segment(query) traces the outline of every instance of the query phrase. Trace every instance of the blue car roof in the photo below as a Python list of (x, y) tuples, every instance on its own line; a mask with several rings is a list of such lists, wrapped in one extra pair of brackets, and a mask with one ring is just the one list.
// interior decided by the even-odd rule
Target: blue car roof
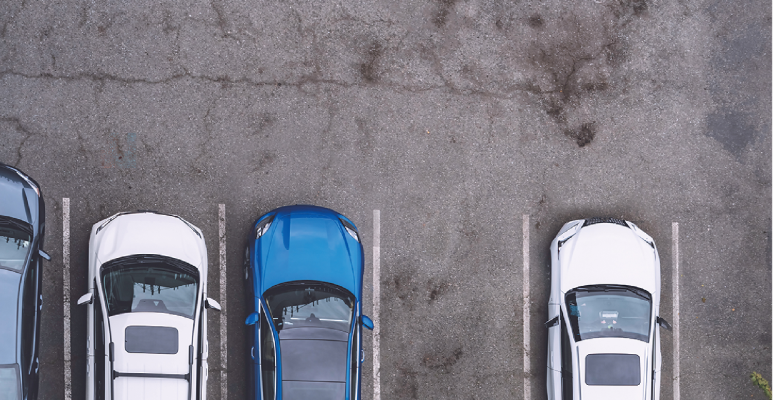
[(359, 299), (361, 292), (363, 261), (361, 244), (346, 231), (339, 218), (349, 220), (332, 210), (315, 206), (299, 205), (277, 208), (264, 217), (274, 216), (267, 232), (257, 240), (258, 271), (260, 278), (256, 289), (261, 295), (268, 289), (278, 284), (295, 281), (320, 281), (334, 284), (348, 290)]

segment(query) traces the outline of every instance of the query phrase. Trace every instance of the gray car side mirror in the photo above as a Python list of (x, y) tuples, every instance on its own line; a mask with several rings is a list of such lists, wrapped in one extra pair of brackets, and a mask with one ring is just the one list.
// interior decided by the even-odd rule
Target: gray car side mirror
[(85, 294), (78, 299), (77, 304), (78, 305), (91, 304), (93, 301), (93, 293), (89, 292), (90, 293)]
[(39, 255), (43, 258), (48, 261), (51, 261), (51, 257), (47, 253), (42, 250), (39, 249)]

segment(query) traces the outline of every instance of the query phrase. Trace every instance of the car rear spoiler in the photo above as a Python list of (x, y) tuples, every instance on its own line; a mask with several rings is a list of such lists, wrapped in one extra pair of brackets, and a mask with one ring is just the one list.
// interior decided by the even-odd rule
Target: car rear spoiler
[(192, 377), (194, 354), (193, 345), (189, 345), (189, 372), (186, 374), (174, 374), (152, 373), (119, 372), (114, 369), (114, 344), (112, 341), (109, 345), (109, 356), (111, 375), (111, 398), (115, 400), (114, 389), (114, 380), (121, 377), (155, 378), (174, 379), (185, 379), (188, 383), (188, 399), (192, 400)]

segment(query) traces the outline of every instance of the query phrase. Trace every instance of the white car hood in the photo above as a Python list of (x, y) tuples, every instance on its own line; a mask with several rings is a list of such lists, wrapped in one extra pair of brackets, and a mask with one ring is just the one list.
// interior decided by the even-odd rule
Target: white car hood
[(657, 285), (658, 267), (654, 249), (642, 239), (630, 228), (614, 224), (600, 223), (581, 228), (579, 232), (564, 243), (558, 252), (561, 268), (561, 278), (560, 289), (563, 294), (576, 287), (595, 284), (613, 284), (635, 286), (655, 294)]
[[(114, 370), (123, 373), (152, 373), (175, 374), (183, 375), (189, 373), (189, 347), (192, 343), (193, 320), (187, 318), (164, 313), (127, 313), (109, 317), (115, 353)], [(163, 378), (119, 377), (114, 380), (114, 394), (116, 400), (188, 400), (189, 383), (186, 379)], [(125, 329), (129, 326), (156, 326), (177, 328), (178, 334), (178, 349), (177, 354), (162, 354), (130, 353), (125, 350)]]
[[(581, 375), (579, 376), (581, 388), (581, 399), (586, 400), (615, 400), (624, 399), (629, 400), (644, 399), (650, 378), (648, 369), (651, 345), (635, 339), (611, 338), (597, 338), (583, 340), (577, 343)], [(635, 354), (639, 356), (641, 379), (639, 386), (611, 386), (589, 385), (585, 384), (585, 362), (588, 354)]]
[[(199, 243), (203, 241), (190, 226), (177, 217), (152, 213), (138, 213), (119, 216), (105, 225), (103, 229), (95, 235), (97, 266), (110, 260), (134, 254), (158, 254), (182, 260), (195, 267), (201, 269), (207, 254), (201, 255)], [(107, 219), (95, 224), (95, 227), (101, 226)]]

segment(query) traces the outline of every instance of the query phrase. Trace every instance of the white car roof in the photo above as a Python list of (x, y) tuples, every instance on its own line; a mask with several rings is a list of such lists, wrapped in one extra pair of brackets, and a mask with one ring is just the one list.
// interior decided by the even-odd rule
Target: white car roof
[(580, 286), (599, 284), (614, 284), (634, 286), (644, 289), (653, 294), (656, 290), (659, 267), (654, 248), (639, 237), (630, 227), (609, 223), (599, 223), (583, 227), (573, 236), (564, 243), (559, 252), (559, 257), (561, 266), (560, 289), (563, 293)]
[[(155, 373), (184, 375), (190, 372), (189, 361), (189, 347), (192, 342), (193, 319), (163, 313), (137, 312), (120, 314), (110, 317), (111, 330), (113, 337), (115, 356), (114, 369), (120, 373)], [(188, 400), (189, 383), (186, 379), (165, 378), (119, 377), (114, 380), (115, 385), (114, 392), (116, 400), (130, 400), (134, 399), (155, 400)], [(175, 328), (178, 333), (178, 348), (176, 354), (163, 354), (131, 353), (126, 351), (126, 340), (125, 336), (126, 328), (131, 326), (150, 327), (166, 327)], [(147, 338), (149, 342), (155, 338)]]
[(103, 228), (95, 235), (97, 266), (113, 259), (135, 254), (156, 254), (179, 259), (201, 270), (206, 259), (206, 254), (202, 254), (203, 240), (199, 229), (178, 217), (148, 212), (142, 213), (123, 214), (108, 218), (94, 225), (94, 229)]
[[(644, 398), (648, 382), (649, 361), (651, 344), (634, 339), (618, 338), (594, 338), (577, 342), (577, 349), (581, 373), (579, 377), (580, 381), (582, 397), (589, 399), (640, 399)], [(585, 384), (586, 356), (591, 354), (634, 354), (639, 356), (641, 380), (639, 386), (613, 386), (589, 385)]]

